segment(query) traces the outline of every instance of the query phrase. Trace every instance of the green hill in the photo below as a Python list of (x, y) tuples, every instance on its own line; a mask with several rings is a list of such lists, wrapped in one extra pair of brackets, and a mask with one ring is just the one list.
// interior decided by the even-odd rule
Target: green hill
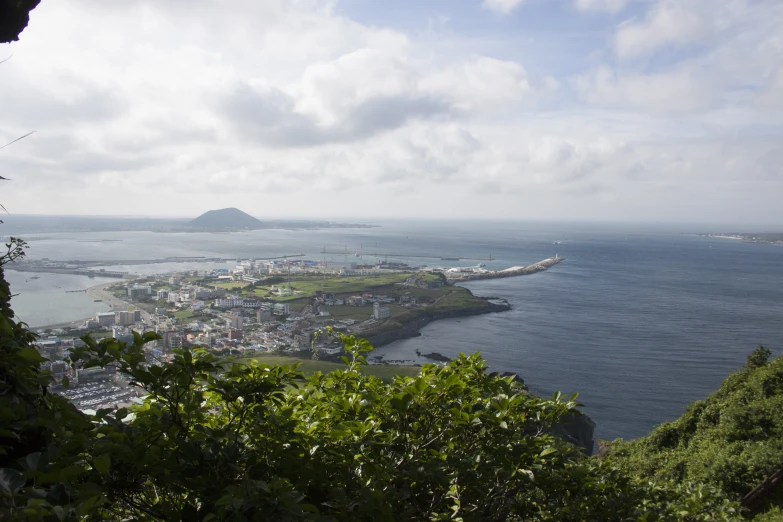
[[(681, 417), (675, 421), (661, 424), (648, 436), (628, 442), (618, 441), (610, 443), (610, 460), (638, 476), (679, 482), (700, 482), (716, 486), (737, 500), (749, 493), (767, 477), (783, 468), (783, 356), (769, 362), (770, 351), (760, 347), (748, 357), (748, 362), (742, 370), (727, 377), (718, 390), (703, 400), (692, 403)], [(783, 487), (779, 485), (754, 506), (754, 511), (761, 514), (756, 520), (783, 520)]]

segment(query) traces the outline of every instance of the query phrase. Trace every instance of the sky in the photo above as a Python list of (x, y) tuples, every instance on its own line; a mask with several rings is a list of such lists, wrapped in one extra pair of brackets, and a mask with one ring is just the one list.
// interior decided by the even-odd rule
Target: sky
[(236, 207), (258, 217), (342, 219), (430, 218), (680, 222), (783, 223), (783, 1), (774, 0), (42, 0), (18, 42), (0, 45), (0, 102), (0, 145), (34, 130), (32, 135), (1, 150), (2, 204), (15, 214), (195, 216), (211, 208)]

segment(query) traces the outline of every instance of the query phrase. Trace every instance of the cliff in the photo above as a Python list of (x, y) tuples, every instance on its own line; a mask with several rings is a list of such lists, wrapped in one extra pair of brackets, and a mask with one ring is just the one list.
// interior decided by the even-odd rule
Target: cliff
[(463, 317), (499, 312), (507, 311), (511, 309), (510, 305), (506, 303), (495, 303), (487, 302), (485, 306), (467, 308), (455, 310), (447, 310), (425, 311), (420, 315), (404, 323), (398, 328), (376, 333), (368, 332), (366, 338), (373, 346), (378, 347), (386, 345), (395, 341), (421, 336), (420, 330), (431, 322), (443, 319)]

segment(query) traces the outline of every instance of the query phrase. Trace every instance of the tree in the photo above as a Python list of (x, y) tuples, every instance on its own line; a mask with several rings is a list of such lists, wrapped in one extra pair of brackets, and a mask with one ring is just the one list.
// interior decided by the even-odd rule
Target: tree
[(4, 0), (0, 5), (0, 43), (7, 43), (13, 41), (17, 41), (19, 35), (26, 27), (29, 21), (29, 13), (33, 9), (40, 3), (40, 0)]

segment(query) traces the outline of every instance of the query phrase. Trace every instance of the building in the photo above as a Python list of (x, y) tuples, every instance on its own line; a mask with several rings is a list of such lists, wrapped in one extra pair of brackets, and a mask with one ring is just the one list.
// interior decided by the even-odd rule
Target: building
[(111, 326), (115, 324), (115, 313), (111, 312), (104, 313), (96, 313), (96, 321), (99, 326)]
[(242, 304), (243, 309), (244, 308), (255, 309), (261, 308), (262, 304), (260, 300), (252, 299), (243, 299)]
[(270, 309), (266, 308), (262, 308), (256, 311), (256, 319), (259, 323), (263, 322), (272, 321), (272, 313)]
[(134, 337), (130, 329), (123, 326), (112, 326), (112, 337), (118, 341), (125, 342), (131, 345), (134, 341)]
[(142, 321), (142, 314), (141, 310), (135, 310), (133, 311), (134, 317), (134, 322), (137, 323)]
[(375, 302), (373, 306), (373, 319), (377, 320), (381, 320), (386, 319), (390, 317), (390, 309), (385, 307), (381, 307), (379, 302)]
[(182, 337), (181, 333), (177, 330), (163, 327), (159, 327), (155, 330), (161, 337), (160, 341), (160, 345), (169, 349), (178, 348), (182, 347)]
[(129, 298), (134, 299), (139, 297), (152, 295), (153, 291), (151, 285), (145, 285), (135, 284), (127, 288), (127, 294)]
[(113, 366), (108, 366), (104, 368), (95, 368), (81, 369), (77, 370), (77, 379), (79, 384), (81, 385), (89, 383), (102, 382), (108, 381), (113, 379), (117, 369)]
[(243, 303), (243, 299), (238, 296), (234, 295), (229, 297), (221, 298), (216, 299), (215, 305), (220, 308), (233, 308), (242, 307)]
[(243, 331), (240, 329), (230, 329), (228, 332), (228, 339), (231, 340), (242, 340), (243, 336)]
[(243, 317), (236, 315), (231, 315), (226, 318), (226, 327), (231, 330), (242, 329), (243, 325)]
[(168, 348), (171, 349), (182, 348), (182, 337), (177, 331), (174, 335), (169, 336), (167, 343)]
[(169, 294), (169, 290), (165, 289), (162, 289), (157, 291), (157, 299), (167, 299)]
[(132, 311), (120, 311), (116, 313), (115, 324), (122, 326), (126, 326), (134, 324), (136, 321), (136, 314)]
[(178, 286), (180, 285), (182, 280), (180, 276), (179, 275), (175, 275), (171, 277), (170, 277), (168, 281), (169, 285)]

